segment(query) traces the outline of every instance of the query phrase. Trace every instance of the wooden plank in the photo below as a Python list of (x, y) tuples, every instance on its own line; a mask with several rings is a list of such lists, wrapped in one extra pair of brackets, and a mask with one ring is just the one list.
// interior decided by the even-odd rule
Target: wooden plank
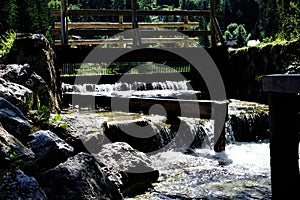
[[(131, 39), (84, 39), (80, 40), (70, 40), (68, 41), (69, 45), (87, 45), (92, 44), (90, 45), (101, 44), (118, 44), (116, 45), (123, 44), (133, 44), (133, 40)], [(200, 40), (197, 38), (142, 38), (141, 41), (143, 44), (156, 43), (163, 44), (178, 43), (187, 42), (185, 43), (194, 42), (192, 43), (197, 42)], [(55, 45), (62, 45), (61, 41), (59, 40), (55, 40)]]
[[(109, 22), (71, 22), (67, 24), (70, 29), (75, 28), (84, 28), (103, 29), (107, 28), (116, 29), (131, 29), (132, 27), (132, 23), (122, 23), (124, 24)], [(170, 28), (189, 27), (195, 27), (199, 26), (199, 22), (190, 22), (186, 24), (187, 23), (181, 22), (170, 22), (150, 23), (146, 23), (142, 22), (138, 24), (140, 28)], [(54, 28), (57, 29), (57, 28), (61, 28), (61, 23), (59, 22), (55, 22)]]
[[(160, 15), (169, 16), (175, 15), (184, 16), (204, 16), (209, 17), (210, 15), (210, 10), (137, 10), (137, 15), (142, 16), (148, 16), (146, 15), (152, 16), (156, 16)], [(117, 16), (121, 15), (126, 16), (131, 16), (132, 12), (131, 10), (116, 10), (108, 9), (102, 10), (104, 9), (82, 9), (78, 10), (69, 10), (68, 12), (69, 16)], [(53, 16), (59, 17), (60, 15), (60, 10), (54, 9), (50, 11), (50, 15)], [(222, 16), (222, 13), (216, 13), (216, 16)]]
[[(161, 30), (152, 30), (148, 29), (150, 30), (140, 30), (141, 37), (153, 37), (168, 36), (172, 37), (176, 36), (180, 36), (182, 34), (177, 34), (180, 33), (192, 37), (205, 36), (210, 35), (210, 31), (202, 30), (190, 30), (186, 31), (182, 30), (175, 31)], [(71, 35), (76, 35), (88, 37), (99, 36), (112, 36), (120, 33), (124, 31), (129, 29), (122, 30), (116, 29), (69, 29), (68, 34)], [(59, 36), (62, 34), (61, 33), (60, 29), (53, 29), (52, 31), (52, 35), (55, 36)]]

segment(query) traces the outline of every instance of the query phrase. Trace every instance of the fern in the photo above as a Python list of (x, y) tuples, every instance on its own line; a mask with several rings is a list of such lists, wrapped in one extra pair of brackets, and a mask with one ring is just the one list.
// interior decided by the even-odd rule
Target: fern
[(4, 60), (12, 47), (16, 38), (16, 32), (12, 30), (7, 31), (5, 34), (6, 35), (0, 36), (0, 61), (4, 61)]

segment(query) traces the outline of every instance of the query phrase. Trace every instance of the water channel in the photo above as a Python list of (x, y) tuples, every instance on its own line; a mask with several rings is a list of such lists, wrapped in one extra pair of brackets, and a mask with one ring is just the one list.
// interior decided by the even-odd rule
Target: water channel
[[(150, 156), (154, 167), (160, 171), (159, 181), (153, 184), (153, 188), (149, 188), (146, 192), (136, 196), (125, 198), (128, 200), (151, 199), (208, 199), (212, 200), (217, 199), (271, 199), (270, 156), (268, 134), (268, 106), (251, 102), (244, 102), (236, 100), (231, 100), (229, 104), (228, 111), (229, 118), (226, 124), (226, 151), (218, 153), (213, 151), (213, 120), (207, 120), (192, 118), (179, 118), (187, 125), (185, 130), (194, 134), (195, 138), (202, 138), (201, 144), (193, 148), (188, 148), (184, 151), (174, 148)], [(94, 141), (96, 136), (102, 138), (106, 130), (103, 124), (110, 124), (106, 127), (113, 126), (120, 126), (126, 124), (134, 123), (138, 121), (146, 121), (156, 130), (163, 130), (169, 134), (173, 131), (166, 131), (167, 118), (163, 116), (151, 115), (145, 115), (142, 113), (132, 113), (114, 112), (108, 111), (103, 108), (97, 110), (97, 111), (73, 105), (72, 110), (65, 113), (64, 117), (74, 130), (74, 134), (83, 134), (85, 142)], [(109, 96), (131, 96), (165, 98), (175, 98), (179, 95), (186, 98), (190, 95), (201, 94), (200, 92), (189, 91), (188, 82), (180, 82), (176, 83), (168, 82), (163, 83), (152, 83), (151, 85), (143, 83), (138, 83), (128, 84), (120, 83), (104, 85), (82, 85), (78, 86), (64, 85), (62, 90), (66, 93), (93, 93), (91, 94), (105, 93)], [(167, 138), (163, 136), (160, 138)]]

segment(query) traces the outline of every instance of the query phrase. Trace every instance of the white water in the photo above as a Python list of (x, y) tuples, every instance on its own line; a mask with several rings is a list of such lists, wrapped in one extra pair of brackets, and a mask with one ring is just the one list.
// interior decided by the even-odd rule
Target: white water
[(127, 198), (127, 200), (144, 199), (231, 199), (271, 199), (270, 170), (269, 142), (264, 143), (242, 143), (230, 144), (226, 146), (226, 151), (221, 153), (216, 153), (209, 149), (197, 149), (193, 154), (185, 154), (171, 151), (155, 155), (151, 157), (153, 164), (160, 172), (159, 182), (154, 184), (154, 188), (144, 194), (131, 198)]
[(189, 85), (189, 81), (166, 81), (164, 82), (154, 82), (150, 83), (138, 82), (130, 83), (132, 84), (118, 82), (114, 84), (106, 84), (94, 85), (90, 84), (76, 85), (62, 84), (62, 91), (70, 93), (89, 93), (92, 95), (108, 96), (131, 97), (140, 97), (167, 98), (165, 97), (172, 98), (189, 97), (189, 96), (198, 94), (201, 92), (197, 91), (191, 90)]

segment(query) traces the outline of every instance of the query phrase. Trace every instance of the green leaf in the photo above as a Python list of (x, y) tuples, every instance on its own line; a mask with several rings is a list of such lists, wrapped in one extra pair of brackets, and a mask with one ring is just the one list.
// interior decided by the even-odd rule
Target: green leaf
[(68, 124), (64, 123), (60, 124), (59, 123), (59, 127), (67, 129), (65, 128), (68, 128)]
[(54, 122), (61, 121), (62, 120), (62, 116), (58, 114), (59, 115), (56, 115), (52, 121)]

